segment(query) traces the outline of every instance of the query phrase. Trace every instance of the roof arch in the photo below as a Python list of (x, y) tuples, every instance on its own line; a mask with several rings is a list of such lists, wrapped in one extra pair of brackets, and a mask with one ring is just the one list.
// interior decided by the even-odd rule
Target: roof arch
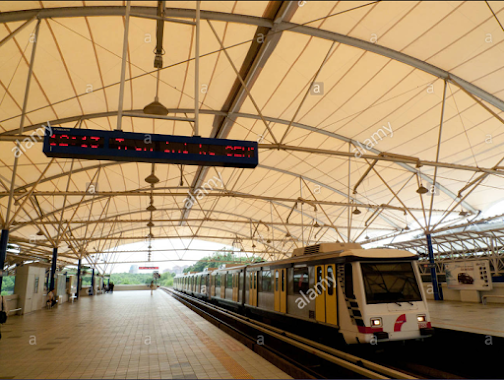
[[(504, 36), (495, 18), (501, 17), (504, 5), (491, 3), (494, 14), (485, 5), (468, 2), (449, 4), (438, 2), (311, 2), (301, 8), (297, 2), (232, 3), (204, 2), (202, 13), (202, 30), (201, 82), (209, 87), (201, 96), (200, 120), (201, 136), (253, 140), (270, 131), (260, 146), (261, 165), (255, 170), (185, 167), (181, 172), (176, 166), (59, 160), (46, 169), (48, 159), (36, 148), (30, 148), (19, 160), (14, 187), (16, 197), (30, 195), (24, 204), (12, 227), (17, 237), (26, 240), (41, 227), (36, 222), (58, 223), (68, 229), (75, 222), (85, 225), (90, 219), (106, 221), (123, 214), (144, 214), (150, 196), (130, 194), (146, 188), (143, 180), (153, 169), (161, 181), (151, 194), (157, 209), (170, 210), (169, 220), (197, 220), (188, 227), (214, 229), (217, 234), (232, 230), (246, 238), (249, 234), (237, 220), (270, 221), (272, 229), (285, 236), (286, 231), (304, 244), (309, 238), (314, 220), (327, 227), (323, 239), (366, 242), (364, 237), (395, 236), (405, 233), (404, 226), (426, 232), (463, 220), (465, 211), (474, 219), (502, 194), (503, 101), (501, 44)], [(1, 183), (7, 193), (10, 189), (13, 165), (12, 142), (45, 124), (111, 130), (117, 123), (124, 4), (108, 5), (99, 2), (82, 6), (41, 2), (36, 6), (6, 1), (0, 5), (0, 100)], [(192, 135), (190, 126), (176, 117), (193, 114), (194, 9), (180, 9), (177, 3), (166, 2), (165, 67), (160, 73), (159, 99), (168, 107), (172, 120), (123, 116), (124, 130), (145, 133)], [(152, 46), (142, 37), (155, 32), (156, 2), (132, 3), (123, 109), (138, 114), (154, 95), (156, 71), (152, 68)], [(224, 186), (207, 196), (193, 210), (183, 208), (182, 196), (156, 190), (163, 188), (195, 191), (217, 169), (224, 179)], [(115, 192), (129, 196), (81, 196), (95, 171), (99, 170), (99, 193)], [(439, 191), (430, 198), (416, 194), (418, 186), (435, 183)], [(33, 80), (27, 93), (24, 89), (34, 45)], [(0, 193), (0, 216), (4, 219), (9, 197)], [(323, 95), (309, 92), (315, 81), (324, 85)], [(389, 122), (391, 134), (376, 138), (377, 131)], [(33, 25), (41, 20), (36, 44), (32, 44)], [(447, 217), (439, 224), (429, 222), (432, 213)], [(107, 228), (95, 235), (105, 240)], [(343, 227), (339, 236), (330, 225)], [(132, 230), (145, 228), (139, 220)], [(234, 75), (233, 66), (240, 73), (241, 81)], [(226, 192), (244, 197), (223, 197)], [(212, 213), (219, 215), (219, 222), (212, 221)], [(365, 146), (360, 158), (355, 150)], [(459, 27), (470, 19), (470, 28)], [(66, 234), (62, 241), (76, 239)], [(484, 39), (490, 32), (491, 44)], [(359, 206), (365, 212), (353, 213)], [(377, 41), (368, 38), (375, 33)]]

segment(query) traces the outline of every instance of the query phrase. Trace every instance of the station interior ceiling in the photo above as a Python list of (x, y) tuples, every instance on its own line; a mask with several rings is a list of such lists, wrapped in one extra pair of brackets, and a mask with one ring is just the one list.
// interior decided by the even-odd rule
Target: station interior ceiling
[[(150, 1), (104, 1), (85, 2), (3, 1), (0, 5), (0, 212), (3, 228), (10, 230), (8, 261), (11, 265), (29, 260), (50, 260), (53, 247), (58, 246), (60, 265), (74, 264), (78, 258), (110, 259), (110, 250), (128, 243), (157, 239), (197, 239), (225, 243), (269, 260), (285, 258), (295, 247), (326, 242), (358, 242), (366, 246), (394, 246), (425, 254), (425, 235), (430, 232), (441, 253), (469, 258), (479, 251), (500, 256), (504, 189), (503, 117), (504, 105), (504, 2), (309, 1), (201, 1), (199, 92), (199, 136), (259, 142), (259, 165), (254, 169), (96, 160), (49, 158), (43, 153), (40, 132), (44, 125), (110, 131), (117, 128), (119, 113), (123, 132), (193, 136), (195, 123), (178, 119), (195, 117), (195, 74), (196, 2)], [(154, 68), (157, 27), (164, 18), (162, 69)], [(158, 85), (158, 100), (169, 110), (166, 118), (145, 114), (143, 108), (154, 100)], [(128, 29), (124, 87), (121, 92), (121, 74), (126, 20)], [(449, 237), (466, 233), (465, 244)], [(159, 182), (146, 181), (153, 174)], [(191, 193), (195, 202), (186, 202)]]

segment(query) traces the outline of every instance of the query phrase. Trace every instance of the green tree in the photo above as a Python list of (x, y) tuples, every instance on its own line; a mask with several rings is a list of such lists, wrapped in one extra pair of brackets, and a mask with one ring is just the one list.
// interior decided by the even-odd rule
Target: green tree
[(202, 272), (206, 268), (216, 268), (224, 264), (245, 264), (253, 262), (260, 262), (265, 261), (261, 258), (256, 256), (249, 257), (251, 258), (241, 257), (237, 258), (231, 251), (226, 250), (222, 250), (213, 253), (212, 255), (203, 258), (188, 268), (184, 269), (184, 273), (193, 272)]
[(10, 295), (14, 293), (15, 280), (15, 276), (4, 276), (6, 277), (1, 277), (2, 281), (2, 290), (1, 294), (2, 296), (6, 295)]

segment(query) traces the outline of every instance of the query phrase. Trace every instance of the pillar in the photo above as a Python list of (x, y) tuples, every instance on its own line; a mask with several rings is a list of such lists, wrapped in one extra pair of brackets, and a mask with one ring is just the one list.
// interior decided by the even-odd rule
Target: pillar
[(94, 295), (94, 291), (95, 279), (95, 271), (93, 267), (92, 271), (91, 288), (91, 295)]
[(439, 285), (438, 285), (436, 268), (434, 260), (434, 256), (431, 237), (431, 234), (427, 234), (426, 237), (427, 237), (427, 241), (429, 256), (430, 267), (431, 275), (431, 279), (434, 292), (434, 299), (437, 300), (442, 300), (442, 293), (440, 293)]
[[(7, 248), (8, 244), (9, 230), (2, 229), (0, 239), (0, 271), (3, 271), (4, 266), (6, 258)], [(0, 276), (0, 293), (1, 295), (2, 285), (2, 281), (3, 277)]]
[(81, 272), (81, 259), (78, 260), (77, 278), (77, 286), (76, 297), (78, 300), (80, 292)]
[(50, 276), (50, 284), (49, 291), (54, 290), (55, 280), (56, 267), (57, 263), (58, 248), (56, 247), (54, 248), (53, 249), (52, 262)]

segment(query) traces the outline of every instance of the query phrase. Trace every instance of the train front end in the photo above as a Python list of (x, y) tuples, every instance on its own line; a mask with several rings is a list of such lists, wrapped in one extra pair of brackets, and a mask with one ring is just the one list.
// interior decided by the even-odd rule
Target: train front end
[(375, 344), (379, 342), (394, 341), (402, 341), (430, 337), (433, 333), (425, 293), (414, 255), (409, 252), (389, 249), (371, 249), (360, 252), (359, 256), (366, 255), (351, 264), (354, 290), (353, 300), (348, 300), (351, 326), (342, 329), (347, 343), (366, 343)]

